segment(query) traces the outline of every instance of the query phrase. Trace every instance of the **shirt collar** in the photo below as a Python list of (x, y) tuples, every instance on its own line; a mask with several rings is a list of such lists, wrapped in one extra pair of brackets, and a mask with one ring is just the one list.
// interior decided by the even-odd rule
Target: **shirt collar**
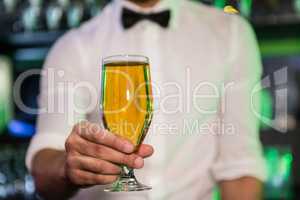
[(118, 20), (120, 25), (121, 19), (120, 21), (122, 9), (123, 8), (125, 7), (136, 12), (143, 13), (159, 12), (165, 10), (170, 10), (171, 12), (170, 24), (169, 28), (176, 28), (178, 25), (178, 18), (180, 10), (181, 5), (180, 5), (183, 0), (161, 0), (154, 6), (150, 8), (143, 8), (129, 1), (125, 0), (113, 0), (113, 4), (116, 9), (117, 16), (117, 20)]

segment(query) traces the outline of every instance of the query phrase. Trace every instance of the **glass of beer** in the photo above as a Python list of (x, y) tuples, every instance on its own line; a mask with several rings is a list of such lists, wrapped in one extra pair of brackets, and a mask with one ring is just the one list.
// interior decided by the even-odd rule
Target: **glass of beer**
[[(137, 55), (117, 55), (104, 58), (102, 65), (101, 103), (103, 121), (105, 128), (114, 134), (129, 141), (138, 149), (139, 145), (142, 143), (150, 125), (153, 113), (153, 102), (151, 85), (149, 61), (148, 57)], [(137, 191), (149, 190), (151, 187), (141, 184), (136, 180), (133, 169), (126, 166), (121, 166), (122, 171), (118, 180), (109, 187), (105, 189), (105, 191), (112, 192)]]

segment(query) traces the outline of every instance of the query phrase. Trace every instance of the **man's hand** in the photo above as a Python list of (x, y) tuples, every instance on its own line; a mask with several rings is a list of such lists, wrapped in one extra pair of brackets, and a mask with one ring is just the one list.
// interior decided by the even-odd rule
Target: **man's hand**
[(122, 164), (132, 168), (142, 168), (144, 164), (143, 158), (153, 155), (153, 149), (151, 146), (142, 144), (137, 152), (133, 153), (135, 147), (128, 141), (120, 138), (107, 131), (101, 129), (98, 125), (86, 122), (75, 125), (65, 144), (66, 148), (65, 176), (75, 185), (87, 187), (85, 186), (108, 184), (114, 182), (117, 178), (121, 171), (120, 167), (118, 165)]
[(86, 122), (75, 125), (65, 144), (66, 151), (60, 151), (52, 149), (44, 149), (38, 152), (34, 157), (32, 165), (32, 173), (34, 177), (37, 189), (40, 195), (45, 199), (66, 199), (74, 195), (79, 188), (112, 183), (116, 180), (121, 170), (118, 164), (123, 164), (133, 168), (142, 168), (144, 164), (144, 158), (151, 156), (153, 152), (153, 148), (149, 145), (142, 144), (136, 151), (132, 144), (126, 140), (116, 136), (111, 133), (100, 128), (98, 125)]

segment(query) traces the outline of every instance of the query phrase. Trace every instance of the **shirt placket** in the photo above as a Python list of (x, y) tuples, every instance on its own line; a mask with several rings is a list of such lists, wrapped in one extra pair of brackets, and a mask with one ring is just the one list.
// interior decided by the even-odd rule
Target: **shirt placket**
[(163, 116), (158, 112), (159, 106), (159, 99), (157, 98), (159, 94), (156, 88), (160, 88), (161, 84), (163, 83), (162, 62), (163, 56), (162, 58), (163, 53), (161, 50), (161, 45), (159, 42), (160, 27), (152, 23), (154, 22), (145, 21), (144, 26), (141, 27), (143, 32), (142, 37), (142, 47), (145, 55), (150, 58), (151, 79), (153, 85), (154, 107), (154, 114), (151, 126), (149, 130), (149, 134), (146, 138), (146, 143), (152, 144), (157, 152), (149, 162), (149, 165), (147, 164), (151, 173), (147, 175), (148, 182), (153, 186), (153, 190), (149, 194), (149, 199), (153, 199), (157, 200), (163, 192), (163, 187), (155, 187), (163, 184), (163, 172), (166, 153), (166, 149), (165, 137), (159, 132), (159, 128), (160, 124), (164, 122)]

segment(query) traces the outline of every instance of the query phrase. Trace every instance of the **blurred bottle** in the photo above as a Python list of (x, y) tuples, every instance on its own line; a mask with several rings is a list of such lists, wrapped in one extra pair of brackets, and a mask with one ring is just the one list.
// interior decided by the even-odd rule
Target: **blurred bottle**
[(68, 7), (67, 14), (67, 22), (68, 28), (72, 28), (77, 27), (79, 26), (83, 19), (84, 11), (84, 6), (82, 2), (78, 1), (73, 1), (71, 5)]
[(25, 7), (25, 8), (22, 15), (22, 23), (25, 30), (26, 31), (35, 31), (40, 30), (43, 26), (43, 18), (42, 7), (43, 1), (41, 0), (29, 0), (29, 3), (27, 7)]
[(30, 4), (31, 5), (37, 7), (41, 7), (43, 3), (43, 0), (28, 0)]
[(0, 134), (2, 134), (4, 129), (6, 128), (8, 124), (12, 117), (12, 101), (11, 97), (12, 79), (11, 65), (7, 57), (0, 56)]
[(61, 25), (61, 23), (63, 15), (63, 7), (57, 2), (51, 2), (51, 3), (47, 5), (46, 12), (46, 19), (47, 29), (50, 30), (56, 30), (60, 29)]
[(294, 10), (295, 10), (297, 15), (300, 15), (300, 0), (294, 0)]
[(29, 175), (25, 167), (25, 162), (24, 162), (27, 146), (27, 144), (20, 144), (16, 145), (4, 145), (0, 146), (0, 199), (34, 199), (35, 188), (34, 181), (31, 175)]
[(18, 2), (18, 0), (3, 0), (4, 7), (6, 12), (9, 13), (13, 13), (15, 10), (17, 6)]
[(245, 17), (249, 18), (251, 16), (252, 6), (252, 2), (254, 1), (250, 0), (242, 0), (244, 1), (240, 1), (239, 5), (239, 9), (242, 15)]
[(7, 171), (6, 167), (6, 163), (10, 162), (9, 161), (9, 158), (6, 151), (5, 150), (5, 146), (1, 146), (0, 149), (0, 182), (0, 199), (4, 199), (5, 198), (8, 196), (6, 188), (6, 186), (8, 183)]
[(267, 166), (268, 178), (265, 187), (265, 194), (267, 199), (290, 199), (292, 190), (291, 185), (292, 181), (291, 180), (291, 173), (293, 158), (289, 147), (279, 147), (272, 146), (268, 147), (265, 147), (265, 157), (267, 162)]
[(103, 1), (95, 0), (85, 0), (86, 14), (88, 18), (91, 18), (97, 15), (103, 6)]
[(0, 170), (3, 176), (4, 180), (2, 195), (8, 198), (9, 198), (15, 194), (13, 183), (15, 179), (11, 164), (12, 162), (12, 155), (13, 153), (11, 145), (3, 145), (0, 150), (1, 158), (1, 163)]
[(70, 0), (57, 0), (57, 2), (59, 5), (63, 10), (67, 10), (67, 9), (70, 4)]

